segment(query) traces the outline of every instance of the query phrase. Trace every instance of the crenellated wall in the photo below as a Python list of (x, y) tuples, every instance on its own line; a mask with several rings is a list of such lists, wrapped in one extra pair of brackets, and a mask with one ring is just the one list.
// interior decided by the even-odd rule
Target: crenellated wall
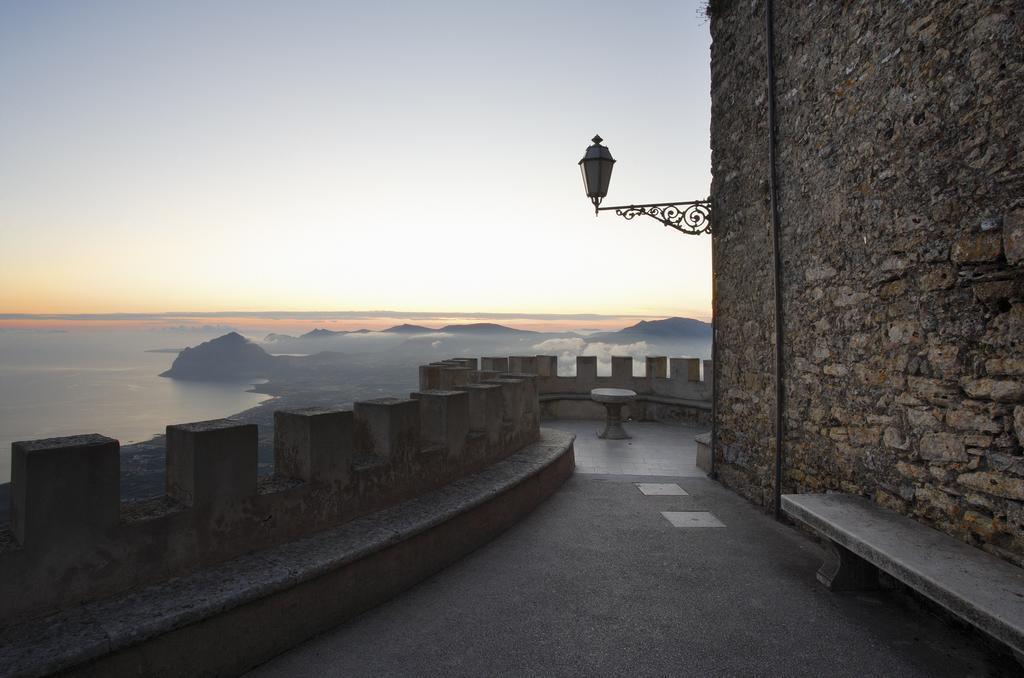
[(275, 474), (257, 479), (257, 426), (222, 420), (167, 426), (166, 496), (130, 503), (119, 503), (119, 442), (97, 434), (14, 443), (12, 450), (11, 529), (0, 532), (0, 625), (184, 574), (242, 555), (304, 537), (415, 497), (485, 468), (539, 439), (539, 414), (537, 376), (486, 373), (457, 388), (424, 387), (407, 398), (383, 398), (355, 403), (351, 410), (304, 409), (275, 412)]
[(611, 357), (611, 376), (597, 376), (597, 356), (577, 356), (575, 376), (559, 376), (557, 372), (557, 357), (548, 355), (480, 358), (479, 367), (476, 359), (452, 359), (420, 367), (420, 388), (472, 388), (475, 384), (506, 376), (535, 375), (541, 419), (599, 419), (605, 416), (604, 407), (590, 399), (590, 391), (595, 388), (623, 388), (633, 390), (638, 394), (637, 400), (624, 409), (624, 416), (639, 420), (678, 421), (704, 425), (710, 425), (713, 368), (711, 361), (687, 358), (646, 357), (644, 375), (635, 376), (633, 372), (633, 358), (629, 356)]

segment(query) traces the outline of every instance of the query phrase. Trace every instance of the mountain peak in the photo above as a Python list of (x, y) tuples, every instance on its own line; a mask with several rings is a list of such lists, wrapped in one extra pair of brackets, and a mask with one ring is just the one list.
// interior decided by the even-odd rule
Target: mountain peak
[(487, 334), (510, 333), (534, 333), (526, 330), (521, 330), (494, 323), (468, 323), (470, 324), (448, 325), (440, 328), (440, 332), (459, 334)]
[(346, 334), (348, 332), (342, 331), (335, 331), (322, 328), (316, 328), (300, 336), (301, 339), (324, 338)]
[(436, 332), (436, 330), (423, 326), (405, 323), (391, 327), (387, 329), (383, 330), (383, 332), (390, 333), (427, 333)]
[(219, 380), (266, 376), (276, 360), (260, 347), (236, 332), (229, 333), (181, 351), (173, 362), (171, 368), (160, 376), (175, 377), (173, 378), (214, 381)]

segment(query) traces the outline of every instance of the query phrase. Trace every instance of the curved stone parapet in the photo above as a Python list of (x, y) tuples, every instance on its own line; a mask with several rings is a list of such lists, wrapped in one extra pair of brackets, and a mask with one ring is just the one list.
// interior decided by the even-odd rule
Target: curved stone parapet
[(446, 360), (420, 367), (420, 387), (465, 389), (479, 383), (487, 383), (495, 378), (532, 376), (535, 380), (541, 419), (601, 419), (604, 415), (604, 409), (590, 399), (590, 391), (596, 388), (622, 388), (637, 392), (637, 400), (624, 408), (624, 416), (637, 420), (668, 421), (710, 425), (713, 387), (713, 361), (690, 358), (646, 357), (644, 375), (634, 375), (634, 359), (629, 356), (613, 356), (611, 360), (611, 375), (598, 377), (597, 356), (577, 356), (575, 375), (559, 376), (557, 355), (525, 356), (491, 357)]
[(388, 599), (447, 566), (502, 533), (556, 491), (574, 471), (573, 436), (543, 428), (538, 440), (500, 461), (444, 487), (330, 529), (163, 582), (79, 606), (0, 631), (0, 675), (32, 676), (53, 674), (103, 676), (138, 675), (238, 675), (306, 639), (335, 626)]
[[(538, 441), (540, 416), (535, 375), (489, 374), (470, 388), (424, 388), (407, 398), (384, 398), (358, 402), (350, 409), (305, 409), (276, 411), (274, 439), (275, 474), (257, 478), (257, 426), (221, 420), (167, 426), (166, 495), (149, 500), (124, 503), (119, 502), (119, 442), (97, 434), (14, 443), (12, 447), (11, 529), (0, 531), (0, 626), (195, 571), (249, 553), (299, 539), (409, 500), (491, 465)], [(465, 375), (450, 378), (465, 385)]]

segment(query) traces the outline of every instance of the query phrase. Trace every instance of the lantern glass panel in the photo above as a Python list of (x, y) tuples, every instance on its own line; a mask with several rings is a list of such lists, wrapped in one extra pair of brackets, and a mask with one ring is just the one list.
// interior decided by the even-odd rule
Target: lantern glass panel
[(583, 170), (584, 180), (586, 192), (588, 197), (604, 197), (604, 194), (600, 192), (602, 184), (602, 174), (601, 169), (602, 161), (595, 158), (584, 160), (581, 166)]
[(607, 195), (609, 188), (613, 165), (614, 161), (606, 159), (602, 159), (597, 163), (600, 166), (599, 173), (598, 195), (603, 198)]

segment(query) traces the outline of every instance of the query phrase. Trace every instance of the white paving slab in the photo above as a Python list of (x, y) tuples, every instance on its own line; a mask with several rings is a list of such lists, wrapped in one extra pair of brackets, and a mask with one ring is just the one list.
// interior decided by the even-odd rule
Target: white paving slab
[(652, 496), (686, 496), (689, 494), (677, 484), (673, 483), (635, 483), (640, 492), (645, 495)]
[(681, 528), (694, 528), (725, 527), (725, 525), (715, 517), (712, 513), (704, 511), (668, 512), (662, 512), (662, 514), (674, 527)]

